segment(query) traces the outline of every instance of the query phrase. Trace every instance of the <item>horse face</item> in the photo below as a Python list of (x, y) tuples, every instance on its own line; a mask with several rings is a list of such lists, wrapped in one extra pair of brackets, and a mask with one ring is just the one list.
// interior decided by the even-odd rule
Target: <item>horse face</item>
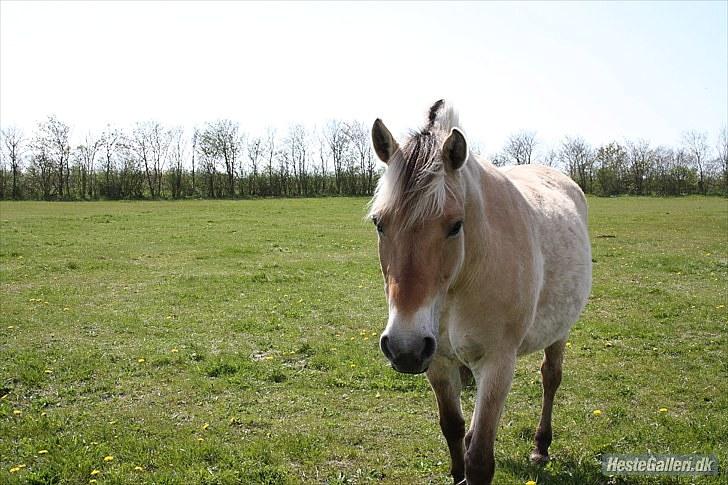
[(405, 229), (397, 229), (397, 220), (381, 220), (375, 217), (379, 238), (379, 255), (389, 307), (388, 323), (380, 339), (381, 349), (396, 371), (416, 374), (426, 371), (436, 351), (440, 312), (445, 297), (460, 269), (464, 255), (464, 231), (463, 210), (455, 200), (450, 200), (442, 216)]
[(389, 307), (388, 323), (380, 339), (380, 347), (395, 369), (407, 373), (421, 373), (427, 369), (436, 351), (439, 332), (440, 311), (447, 292), (455, 279), (464, 258), (463, 215), (462, 190), (457, 190), (457, 173), (468, 158), (467, 142), (462, 132), (456, 128), (449, 129), (449, 135), (443, 140), (445, 131), (435, 126), (437, 110), (443, 105), (440, 101), (431, 108), (427, 129), (410, 137), (401, 148), (382, 121), (377, 119), (372, 128), (372, 143), (377, 154), (388, 166), (379, 184), (370, 213), (379, 233), (379, 255)]

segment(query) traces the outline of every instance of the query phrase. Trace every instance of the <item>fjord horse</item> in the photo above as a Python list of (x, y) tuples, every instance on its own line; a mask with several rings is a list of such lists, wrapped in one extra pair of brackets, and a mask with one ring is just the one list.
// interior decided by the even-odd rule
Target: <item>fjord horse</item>
[[(519, 166), (505, 171), (471, 154), (455, 111), (441, 99), (430, 108), (424, 128), (409, 135), (400, 146), (379, 118), (371, 128), (374, 151), (386, 165), (368, 212), (377, 229), (380, 261), (389, 309), (388, 323), (380, 339), (380, 348), (396, 371), (415, 374), (425, 372), (437, 398), (441, 429), (448, 444), (454, 483), (489, 484), (494, 476), (494, 441), (499, 420), (512, 380), (517, 356), (544, 349), (545, 357), (542, 364), (543, 391), (542, 412), (530, 460), (545, 463), (552, 438), (551, 415), (555, 392), (561, 381), (563, 353), (569, 331), (582, 312), (591, 289), (591, 250), (587, 227), (587, 206), (584, 194), (570, 178), (555, 169), (535, 165)], [(471, 371), (477, 388), (474, 412), (467, 436), (460, 404), (461, 371)]]

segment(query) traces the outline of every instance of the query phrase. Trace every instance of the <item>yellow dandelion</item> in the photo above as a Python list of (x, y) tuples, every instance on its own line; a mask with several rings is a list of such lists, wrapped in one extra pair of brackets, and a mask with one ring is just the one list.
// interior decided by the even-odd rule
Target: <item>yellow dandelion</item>
[(89, 484), (96, 484), (99, 482), (95, 479), (90, 479), (89, 482)]
[(599, 409), (595, 409), (592, 413), (593, 415), (597, 417), (602, 415), (602, 411)]
[(10, 329), (14, 329), (16, 327), (12, 325), (11, 325), (6, 328)]
[(114, 460), (114, 457), (110, 455), (108, 455), (103, 458), (104, 462), (110, 462)]
[(44, 454), (48, 454), (48, 450), (46, 449), (42, 449), (37, 452), (40, 455)]
[(200, 437), (196, 439), (198, 440), (196, 441), (200, 442), (204, 441), (204, 439)]
[(662, 408), (659, 408), (659, 412), (662, 413), (667, 413), (668, 411), (668, 409), (664, 407), (660, 407)]
[(142, 471), (144, 470), (143, 467), (139, 466), (135, 466), (134, 470), (137, 471)]
[(15, 473), (19, 471), (20, 471), (21, 468), (16, 466), (9, 469), (10, 474), (11, 473)]
[(180, 351), (176, 348), (173, 348), (169, 351), (172, 353), (176, 353)]
[(378, 334), (375, 332), (371, 332), (371, 336), (375, 336)]
[(571, 348), (572, 347), (572, 343), (571, 342), (567, 342), (566, 345), (567, 348)]
[(17, 409), (15, 409), (14, 411), (13, 409), (13, 414), (17, 416), (22, 415), (22, 411)]
[(108, 422), (109, 425), (113, 425), (117, 423), (116, 419)]
[(64, 306), (63, 311), (69, 311), (70, 309), (69, 307), (65, 307)]
[(90, 472), (91, 477), (92, 476), (96, 476), (100, 474), (101, 472), (100, 470), (96, 469), (95, 469)]
[(351, 368), (355, 368), (356, 366), (357, 365), (353, 363), (351, 364), (350, 365)]
[(209, 423), (204, 423), (202, 427), (203, 430), (207, 430), (209, 427)]
[(718, 306), (717, 304), (716, 309), (718, 309), (724, 308), (725, 305), (721, 304), (719, 305)]
[(526, 482), (525, 485), (537, 485), (537, 482), (532, 480), (530, 480)]
[(269, 360), (267, 361), (273, 360), (273, 356), (267, 355), (269, 356), (265, 356), (264, 359), (265, 360)]
[(381, 396), (381, 395), (378, 391), (375, 395), (376, 398), (380, 398)]
[(354, 340), (356, 338), (352, 336), (351, 338), (350, 336), (350, 340)]
[(136, 361), (139, 363), (144, 363), (145, 361), (145, 359), (144, 358), (140, 358)]

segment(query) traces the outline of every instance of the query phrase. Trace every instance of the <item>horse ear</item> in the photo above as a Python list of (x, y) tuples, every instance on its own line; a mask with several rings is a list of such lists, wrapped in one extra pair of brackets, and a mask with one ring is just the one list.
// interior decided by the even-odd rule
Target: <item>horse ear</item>
[(457, 170), (464, 164), (468, 157), (468, 151), (467, 142), (463, 133), (457, 128), (453, 128), (450, 134), (443, 144), (442, 151), (442, 156), (448, 168), (452, 170)]
[(372, 140), (375, 151), (377, 155), (384, 163), (388, 163), (393, 154), (397, 150), (398, 146), (392, 135), (388, 129), (380, 119), (376, 119), (372, 128)]

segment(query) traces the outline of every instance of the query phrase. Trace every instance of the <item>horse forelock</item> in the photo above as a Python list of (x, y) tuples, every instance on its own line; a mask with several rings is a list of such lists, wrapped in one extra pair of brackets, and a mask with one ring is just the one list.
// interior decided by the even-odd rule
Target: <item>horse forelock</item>
[(428, 218), (437, 217), (443, 214), (448, 193), (452, 191), (451, 183), (446, 173), (440, 153), (441, 146), (451, 129), (458, 125), (458, 116), (454, 109), (443, 100), (438, 100), (428, 110), (426, 124), (420, 131), (411, 133), (406, 141), (393, 155), (389, 161), (385, 172), (380, 179), (370, 204), (369, 217), (393, 215), (401, 220), (404, 227), (409, 227)]
[(409, 227), (428, 218), (439, 216), (443, 213), (449, 187), (442, 159), (439, 155), (440, 137), (435, 133), (428, 131), (422, 131), (412, 134), (405, 144), (393, 155), (384, 173), (380, 179), (370, 206), (369, 215), (384, 217), (391, 215), (400, 220), (404, 227)]

